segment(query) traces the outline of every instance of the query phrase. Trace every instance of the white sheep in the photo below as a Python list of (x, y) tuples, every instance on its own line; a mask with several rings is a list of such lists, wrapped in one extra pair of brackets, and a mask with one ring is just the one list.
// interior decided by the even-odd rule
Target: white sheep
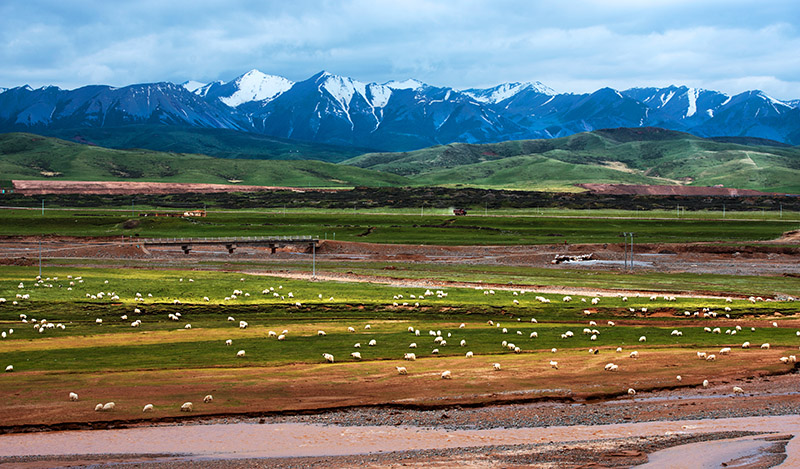
[(719, 354), (722, 355), (729, 355), (731, 352), (731, 348), (729, 347), (725, 347), (721, 349), (720, 348)]
[(268, 338), (273, 338), (273, 337), (277, 338), (277, 333), (274, 331), (270, 330), (269, 332), (268, 330)]
[(556, 361), (552, 361), (552, 359), (549, 363), (551, 368), (556, 369), (558, 369), (558, 362)]
[(239, 322), (239, 328), (242, 329), (246, 329), (248, 327), (248, 323), (247, 322), (242, 320), (242, 321)]
[(191, 324), (186, 324), (184, 327), (184, 329), (188, 329), (187, 330), (192, 328)]
[(734, 386), (732, 390), (733, 390), (734, 394), (744, 394), (744, 390), (740, 387), (736, 386)]
[(360, 360), (362, 357), (360, 353), (360, 352), (355, 351), (357, 352), (351, 352), (351, 357), (355, 359)]
[(213, 401), (213, 396), (209, 394), (210, 395), (206, 395), (203, 399), (204, 404), (205, 403), (209, 403)]
[(706, 352), (697, 352), (696, 354), (698, 359), (706, 359), (707, 357), (707, 356)]
[(236, 355), (236, 357), (240, 358), (245, 357), (246, 353), (245, 350), (239, 350)]
[(317, 333), (318, 336), (326, 336), (326, 332), (322, 330), (318, 330)]
[(225, 341), (225, 345), (227, 346), (231, 346), (232, 344), (232, 339), (228, 339)]
[(440, 349), (436, 348), (432, 350), (431, 354), (439, 354), (439, 350)]
[(636, 393), (635, 389), (631, 388), (630, 387), (627, 391), (627, 394), (631, 396), (635, 396)]
[(677, 375), (676, 378), (677, 381), (680, 382), (682, 381), (682, 377), (681, 375)]
[(334, 363), (334, 356), (331, 354), (327, 353), (323, 353), (322, 355), (325, 360), (329, 363)]
[(376, 346), (377, 342), (375, 339), (373, 339), (368, 342), (368, 346)]
[(706, 357), (706, 361), (715, 361), (716, 357), (714, 354), (710, 354)]
[(13, 365), (9, 365), (5, 368), (5, 372), (13, 372), (14, 370), (14, 369)]
[(72, 401), (77, 401), (79, 400), (78, 395), (77, 393), (71, 392), (69, 394), (69, 400)]
[(493, 366), (493, 370), (496, 371), (500, 371), (501, 369), (501, 364), (499, 363), (494, 363)]
[(284, 334), (282, 334), (277, 337), (278, 342), (279, 341), (285, 341), (286, 337), (286, 335)]
[(407, 369), (406, 367), (396, 366), (397, 371), (399, 375), (406, 375), (408, 374)]
[(704, 380), (702, 384), (703, 387), (706, 388), (709, 386), (709, 382), (708, 380)]
[(102, 403), (98, 403), (95, 407), (94, 409), (97, 413), (97, 411), (102, 411), (103, 409), (103, 405)]
[(192, 402), (185, 402), (185, 403), (181, 405), (180, 410), (182, 412), (189, 412), (193, 411), (193, 406)]
[(646, 336), (642, 336), (639, 338), (639, 342), (646, 342), (647, 339)]
[(450, 371), (448, 370), (446, 370), (442, 372), (441, 377), (443, 379), (452, 379), (452, 376)]
[(768, 343), (763, 343), (760, 348), (763, 349), (770, 349), (770, 344)]
[(630, 358), (638, 359), (639, 357), (639, 352), (637, 351), (631, 351), (629, 355)]
[(468, 351), (465, 355), (465, 358), (473, 358), (473, 353), (472, 351)]
[(745, 341), (742, 345), (742, 348), (745, 349), (749, 349), (751, 344), (750, 343), (749, 341)]
[(115, 409), (115, 403), (113, 402), (108, 402), (102, 406), (102, 410), (105, 411), (111, 411)]
[(154, 408), (153, 404), (146, 404), (143, 408), (142, 412), (144, 413), (149, 412), (153, 412)]
[(406, 353), (405, 352), (404, 357), (405, 360), (414, 361), (416, 360), (416, 356), (415, 353)]
[[(352, 327), (348, 327), (347, 330), (348, 332), (352, 333), (357, 332), (354, 330), (356, 329)], [(411, 332), (413, 332), (413, 328), (411, 328)]]

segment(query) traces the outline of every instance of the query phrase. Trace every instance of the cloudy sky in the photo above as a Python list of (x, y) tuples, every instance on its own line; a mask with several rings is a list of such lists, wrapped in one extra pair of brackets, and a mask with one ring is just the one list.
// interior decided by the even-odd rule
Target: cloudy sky
[(758, 88), (779, 99), (800, 99), (800, 3), (796, 0), (463, 0), (345, 0), (337, 1), (283, 0), (143, 0), (139, 1), (77, 0), (4, 0), (0, 6), (0, 87), (56, 85), (66, 89), (94, 83), (120, 86), (134, 83), (230, 80), (253, 68), (299, 82), (322, 70), (370, 83), (415, 78), (430, 84), (457, 88), (486, 87), (509, 81), (540, 81), (559, 92), (588, 92), (608, 85), (621, 90), (636, 86), (686, 85), (735, 93)]

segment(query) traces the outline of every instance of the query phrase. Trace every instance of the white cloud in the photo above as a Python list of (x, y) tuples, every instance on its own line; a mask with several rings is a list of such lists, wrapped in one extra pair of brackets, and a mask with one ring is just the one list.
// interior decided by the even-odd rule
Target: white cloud
[(106, 2), (83, 0), (64, 5), (55, 0), (32, 0), (0, 4), (0, 86), (57, 84), (66, 88), (100, 82), (117, 86), (138, 82), (230, 79), (253, 68), (299, 81), (322, 69), (361, 80), (380, 82), (413, 77), (435, 85), (461, 88), (492, 85), (508, 81), (539, 80), (559, 91), (589, 92), (606, 85), (622, 89), (634, 86), (683, 84), (736, 93), (756, 86), (780, 99), (800, 98), (800, 40), (797, 27), (790, 23), (798, 11), (794, 0), (776, 0), (753, 8), (752, 2), (741, 0), (642, 0), (518, 1), (513, 0), (446, 2), (427, 0), (392, 1), (376, 0), (264, 2), (258, 1), (172, 1)]

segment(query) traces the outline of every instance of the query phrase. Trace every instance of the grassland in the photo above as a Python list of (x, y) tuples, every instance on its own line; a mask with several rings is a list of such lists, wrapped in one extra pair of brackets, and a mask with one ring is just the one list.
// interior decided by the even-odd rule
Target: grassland
[(124, 236), (155, 237), (273, 236), (294, 235), (309, 235), (340, 240), (383, 243), (449, 245), (465, 244), (465, 239), (476, 245), (500, 245), (606, 243), (620, 243), (622, 231), (635, 232), (638, 243), (670, 243), (703, 242), (743, 243), (777, 238), (784, 232), (800, 228), (800, 223), (789, 219), (766, 220), (750, 219), (731, 220), (682, 218), (663, 219), (641, 218), (626, 219), (614, 218), (603, 219), (574, 217), (483, 217), (479, 216), (459, 217), (435, 215), (420, 216), (382, 213), (304, 212), (211, 212), (203, 218), (143, 217), (121, 211), (68, 210), (49, 209), (43, 216), (40, 210), (0, 210), (0, 235)]
[[(517, 294), (510, 290), (491, 292), (469, 288), (451, 288), (428, 292), (421, 288), (284, 279), (228, 272), (97, 269), (47, 266), (46, 277), (37, 282), (32, 267), (3, 266), (0, 275), (0, 330), (8, 334), (0, 342), (0, 364), (14, 366), (14, 372), (2, 375), (0, 414), (6, 425), (138, 417), (145, 402), (155, 402), (158, 415), (178, 415), (178, 404), (212, 391), (219, 403), (198, 411), (216, 413), (315, 408), (319, 406), (391, 402), (397, 399), (420, 403), (465, 402), (502, 391), (512, 397), (520, 390), (558, 396), (566, 392), (599, 394), (670, 385), (677, 371), (686, 375), (686, 385), (696, 385), (711, 373), (778, 373), (790, 369), (777, 360), (800, 343), (795, 331), (797, 309), (794, 304), (686, 298), (664, 299), (604, 297), (591, 306), (588, 297), (576, 296), (569, 302), (556, 295)], [(696, 351), (714, 352), (724, 346), (736, 347), (734, 353), (710, 364), (694, 357)], [(92, 411), (95, 401), (117, 400), (118, 413), (100, 416)], [(452, 369), (457, 377), (453, 386), (444, 386), (437, 375), (444, 369)], [(601, 369), (609, 360), (621, 364), (622, 373), (606, 375)], [(88, 402), (71, 405), (64, 396), (75, 390)], [(394, 366), (406, 366), (411, 372), (407, 382), (396, 374)], [(491, 363), (502, 363), (504, 375), (491, 375)], [(640, 351), (642, 360), (625, 358), (630, 349)], [(334, 354), (336, 364), (325, 364), (322, 353)], [(702, 307), (718, 312), (717, 318), (704, 317)], [(755, 345), (752, 353), (739, 347), (746, 340)], [(270, 337), (269, 331), (286, 334), (286, 341)], [(416, 362), (402, 360), (406, 352), (416, 353)], [(548, 365), (552, 359), (560, 363), (559, 375)], [(45, 322), (65, 325), (39, 331)], [(773, 351), (758, 350), (758, 344), (769, 342)], [(514, 342), (517, 354), (500, 342)], [(705, 332), (705, 328), (720, 327), (720, 334)], [(586, 354), (589, 348), (602, 350), (599, 355)], [(474, 359), (463, 358), (467, 350), (476, 354)], [(236, 357), (237, 350), (246, 350), (245, 358)], [(439, 334), (447, 345), (433, 342)], [(562, 338), (566, 331), (573, 331), (573, 338)], [(249, 327), (241, 329), (238, 321), (246, 321)], [(593, 328), (596, 340), (584, 331)], [(360, 360), (349, 355), (359, 350)]]

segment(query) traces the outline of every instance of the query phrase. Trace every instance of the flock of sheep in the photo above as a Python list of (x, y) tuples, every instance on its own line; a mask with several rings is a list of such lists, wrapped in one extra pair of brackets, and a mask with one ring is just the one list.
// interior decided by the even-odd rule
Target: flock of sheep
[[(444, 332), (437, 330), (430, 330), (425, 334), (413, 326), (408, 326), (408, 332), (412, 337), (407, 349), (415, 350), (424, 344), (423, 335), (427, 335), (432, 356), (439, 354), (439, 349), (448, 346), (448, 340), (460, 347), (467, 347), (466, 338), (456, 337), (460, 331)], [(447, 297), (448, 293), (442, 290), (432, 291), (428, 289), (418, 294), (397, 294), (393, 296), (392, 307), (411, 306), (409, 300), (414, 300), (413, 307), (419, 307), (420, 301), (433, 296), (441, 299)], [(54, 324), (47, 320), (30, 318), (25, 314), (20, 314), (20, 323), (31, 325), (40, 335), (51, 329), (67, 329), (63, 323)], [(264, 288), (261, 293), (300, 306), (292, 292), (283, 292), (283, 286)], [(595, 320), (590, 320), (581, 333), (594, 343), (599, 341), (602, 335)], [(92, 300), (103, 300), (120, 301), (119, 295), (113, 292), (85, 293), (86, 297)], [(717, 318), (717, 313), (706, 307), (698, 311), (683, 313), (687, 317)], [(520, 354), (522, 349), (509, 340), (498, 341), (501, 350)], [(224, 302), (234, 301), (238, 298), (248, 298), (251, 294), (235, 288), (232, 293), (224, 298)], [(508, 328), (490, 320), (485, 325), (499, 332), (499, 337), (511, 333)], [(290, 331), (284, 330), (280, 333), (270, 330), (266, 337), (281, 341), (286, 341)], [(36, 278), (35, 285), (41, 288), (52, 288), (54, 279)], [(113, 402), (96, 404), (95, 411), (113, 411), (117, 405)], [(605, 372), (618, 372), (623, 365), (609, 361), (604, 367)], [(716, 360), (716, 354), (705, 352), (696, 352), (697, 358), (708, 361)], [(603, 302), (599, 296), (591, 298), (582, 298), (581, 302), (596, 306)], [(403, 351), (402, 359), (412, 362), (417, 360), (416, 352)], [(69, 276), (69, 290), (85, 281), (81, 278)], [(785, 364), (796, 363), (796, 355), (780, 356), (780, 361)], [(30, 293), (17, 293), (13, 304), (30, 299)], [(726, 335), (733, 336), (743, 332), (740, 326), (725, 330)], [(324, 362), (335, 363), (334, 354), (326, 352), (321, 354)], [(409, 365), (395, 367), (398, 375), (409, 375)], [(560, 338), (568, 341), (576, 335), (569, 329), (560, 334)], [(169, 321), (179, 321), (183, 319), (180, 312), (168, 314)], [(711, 334), (722, 334), (722, 328), (705, 327), (704, 331)], [(193, 402), (186, 402), (180, 406), (180, 411), (193, 411)], [(441, 379), (453, 379), (453, 372), (444, 369), (440, 374)], [(732, 347), (724, 347), (717, 353), (721, 356), (733, 354)], [(362, 359), (361, 350), (350, 352), (350, 358), (357, 361)], [(0, 338), (5, 339), (14, 333), (13, 328), (0, 333)], [(129, 323), (132, 328), (141, 327), (142, 319), (138, 318)], [(144, 296), (137, 292), (133, 298), (134, 303), (144, 302)], [(627, 356), (632, 359), (640, 359), (640, 351), (631, 351)], [(559, 363), (555, 360), (549, 360), (549, 367), (559, 371)], [(486, 295), (496, 295), (495, 290), (477, 287)], [(143, 406), (142, 412), (154, 412), (153, 403)], [(550, 303), (550, 299), (536, 295), (535, 300), (541, 303)], [(246, 321), (239, 320), (238, 329), (247, 329), (249, 325)], [(476, 356), (472, 351), (466, 349), (464, 356), (467, 360)], [(520, 306), (519, 298), (512, 298), (510, 308)], [(493, 363), (491, 371), (502, 371), (501, 363)], [(528, 333), (528, 340), (538, 339), (538, 331)], [(246, 350), (240, 350), (234, 355), (238, 358), (246, 358)], [(377, 340), (373, 338), (367, 342), (367, 347), (377, 347)], [(77, 401), (79, 395), (70, 391), (68, 400)], [(621, 353), (623, 348), (614, 344), (604, 344)], [(684, 332), (675, 328), (669, 335), (682, 336)], [(522, 296), (525, 291), (511, 291), (512, 297)], [(573, 297), (565, 296), (561, 299), (565, 304), (573, 301)], [(214, 397), (207, 394), (202, 402), (211, 403)], [(628, 388), (627, 394), (633, 397), (636, 393), (635, 388)], [(356, 327), (349, 326), (345, 329), (349, 333), (356, 333)], [(323, 338), (327, 335), (326, 331), (318, 330), (316, 335)], [(733, 393), (738, 394), (745, 392), (739, 387), (733, 387)], [(750, 349), (750, 341), (744, 341), (742, 349)], [(592, 347), (588, 353), (597, 354), (600, 348)], [(593, 315), (593, 310), (583, 310), (586, 317)], [(233, 346), (233, 339), (227, 339), (224, 346)], [(647, 340), (647, 336), (642, 336), (637, 340), (644, 344)], [(103, 326), (103, 318), (96, 318), (95, 323)], [(611, 328), (616, 325), (613, 321), (607, 321), (606, 326)], [(7, 365), (5, 372), (14, 371), (13, 365)], [(228, 316), (226, 321), (236, 323), (234, 316)], [(664, 301), (675, 301), (675, 297), (665, 296)], [(142, 311), (138, 307), (133, 309), (132, 314), (138, 314)], [(361, 349), (361, 342), (356, 342), (352, 348)], [(17, 286), (21, 292), (26, 288), (22, 282)], [(184, 323), (183, 329), (191, 329), (191, 323)], [(462, 330), (468, 326), (462, 322), (457, 329)], [(120, 316), (122, 321), (128, 321), (128, 314)], [(751, 302), (764, 301), (760, 298), (750, 298)], [(522, 337), (523, 331), (517, 330), (514, 335)], [(769, 349), (770, 345), (764, 342), (761, 349)], [(0, 305), (7, 302), (6, 298), (0, 298)], [(682, 375), (676, 375), (676, 381), (682, 381)], [(180, 299), (175, 299), (172, 304), (181, 304)], [(372, 325), (366, 324), (363, 329), (370, 330)], [(702, 386), (707, 387), (710, 383), (705, 379)], [(623, 302), (629, 301), (627, 297), (620, 296)], [(537, 320), (533, 317), (530, 323), (537, 324)], [(212, 301), (206, 296), (202, 300), (206, 302)], [(647, 312), (647, 307), (642, 307), (641, 312)], [(657, 297), (651, 295), (650, 300), (655, 301)], [(724, 315), (731, 310), (726, 306)], [(321, 292), (316, 298), (323, 299)], [(635, 308), (630, 308), (630, 312), (636, 312)], [(558, 349), (554, 348), (550, 351), (556, 353)], [(800, 330), (795, 334), (800, 338)], [(777, 322), (771, 325), (777, 327)]]

